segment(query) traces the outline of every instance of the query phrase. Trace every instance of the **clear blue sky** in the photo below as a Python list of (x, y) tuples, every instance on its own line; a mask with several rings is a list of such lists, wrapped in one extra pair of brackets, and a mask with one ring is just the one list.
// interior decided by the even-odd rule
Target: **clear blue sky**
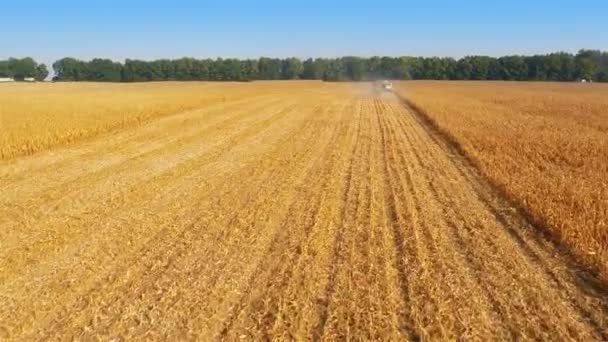
[(315, 56), (327, 57), (347, 55), (400, 55), (443, 56), (525, 54), (565, 51), (574, 52), (581, 48), (608, 49), (608, 1), (523, 0), (497, 1), (464, 0), (396, 1), (319, 1), (315, 0), (281, 1), (172, 1), (140, 0), (134, 1), (36, 0), (24, 1), (8, 0), (1, 5), (0, 36), (0, 58), (29, 56), (49, 64), (61, 57), (70, 56), (85, 59), (104, 57), (120, 60), (127, 58), (149, 59), (187, 56), (202, 57)]

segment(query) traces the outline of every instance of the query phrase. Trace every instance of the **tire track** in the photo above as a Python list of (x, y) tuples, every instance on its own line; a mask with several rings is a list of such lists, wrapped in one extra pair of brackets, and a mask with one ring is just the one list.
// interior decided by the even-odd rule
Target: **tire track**
[[(390, 227), (392, 240), (395, 251), (396, 268), (398, 272), (399, 286), (400, 294), (404, 303), (408, 304), (411, 285), (407, 271), (413, 260), (407, 257), (406, 244), (406, 238), (403, 234), (404, 228), (403, 224), (404, 220), (398, 208), (398, 201), (404, 200), (398, 200), (393, 179), (393, 171), (391, 167), (393, 157), (389, 153), (392, 149), (388, 138), (388, 134), (386, 130), (386, 124), (382, 112), (374, 101), (374, 108), (379, 128), (381, 132), (381, 142), (383, 153), (383, 158), (385, 197), (385, 209)], [(416, 324), (411, 312), (400, 312), (402, 328), (406, 333), (409, 340), (418, 340), (421, 338), (416, 331)]]
[(353, 178), (356, 156), (360, 148), (359, 144), (361, 133), (361, 116), (359, 116), (352, 142), (352, 149), (349, 154), (348, 168), (343, 177), (343, 189), (341, 192), (341, 197), (342, 205), (338, 216), (337, 225), (330, 252), (330, 259), (329, 263), (330, 267), (327, 281), (320, 299), (319, 315), (319, 319), (312, 332), (313, 340), (319, 340), (324, 338), (326, 327), (330, 318), (330, 307), (332, 298), (336, 290), (337, 278), (339, 271), (338, 267), (342, 265), (345, 257), (343, 253), (345, 241), (345, 233), (346, 227), (344, 223), (349, 206), (356, 205), (353, 200), (357, 195)]
[[(287, 334), (299, 327), (288, 325), (276, 313), (280, 311), (285, 312), (283, 316), (288, 315), (290, 307), (285, 307), (283, 303), (298, 300), (299, 291), (291, 292), (292, 284), (304, 281), (301, 275), (305, 266), (303, 259), (310, 257), (308, 251), (314, 247), (313, 240), (323, 232), (317, 232), (324, 217), (324, 209), (331, 203), (327, 196), (327, 189), (336, 180), (331, 177), (326, 177), (336, 166), (338, 156), (335, 152), (336, 146), (341, 146), (348, 135), (348, 126), (342, 125), (345, 110), (344, 106), (336, 112), (341, 113), (337, 120), (340, 124), (329, 131), (326, 138), (318, 139), (323, 141), (323, 147), (310, 162), (304, 181), (289, 206), (288, 213), (276, 230), (266, 251), (265, 260), (281, 260), (281, 262), (269, 265), (261, 262), (252, 274), (257, 276), (251, 279), (246, 292), (239, 303), (223, 324), (222, 337), (237, 336), (243, 333), (255, 339), (254, 335), (245, 331), (239, 332), (232, 327), (250, 325), (257, 326), (258, 338), (265, 336)], [(298, 313), (294, 312), (291, 316), (296, 321)], [(259, 298), (264, 298), (264, 304), (260, 303)]]
[[(449, 312), (449, 308), (441, 308), (444, 304), (453, 301), (465, 303), (467, 298), (460, 293), (465, 293), (480, 299), (475, 304), (475, 308), (468, 308), (466, 304), (462, 304), (457, 313), (464, 317), (454, 320), (449, 317), (443, 317), (431, 322), (426, 322), (423, 330), (427, 330), (426, 326), (431, 326), (446, 338), (455, 338), (449, 334), (456, 330), (456, 335), (462, 334), (466, 328), (470, 329), (474, 322), (467, 323), (468, 327), (465, 327), (463, 322), (466, 318), (480, 314), (488, 317), (480, 322), (487, 324), (476, 328), (476, 330), (489, 332), (498, 328), (486, 326), (494, 320), (493, 315), (488, 308), (489, 304), (483, 301), (484, 297), (479, 295), (481, 291), (471, 279), (467, 269), (455, 264), (458, 260), (454, 253), (455, 245), (446, 239), (442, 230), (436, 228), (450, 224), (446, 220), (442, 219), (440, 210), (437, 206), (437, 201), (430, 188), (437, 179), (429, 180), (419, 177), (424, 173), (425, 167), (421, 164), (419, 151), (423, 150), (425, 144), (409, 145), (413, 140), (406, 136), (396, 137), (405, 131), (392, 130), (392, 132), (400, 151), (395, 158), (401, 166), (399, 169), (405, 170), (405, 191), (411, 194), (412, 202), (410, 206), (414, 216), (420, 217), (415, 223), (413, 229), (420, 230), (423, 240), (418, 240), (424, 244), (428, 257), (419, 264), (427, 268), (422, 273), (429, 273), (431, 278), (443, 279), (438, 284), (449, 287), (450, 291), (443, 291), (439, 288), (430, 287), (431, 291), (424, 295), (430, 297), (437, 306), (436, 311)], [(399, 117), (391, 114), (391, 127), (399, 127), (395, 120)], [(390, 112), (390, 107), (386, 106), (385, 114)], [(460, 296), (454, 300), (451, 296)]]
[[(355, 312), (352, 308), (357, 291), (351, 287), (352, 273), (358, 271), (354, 264), (354, 250), (356, 243), (356, 236), (358, 232), (358, 221), (365, 208), (366, 203), (363, 181), (365, 177), (365, 169), (369, 151), (365, 144), (369, 134), (366, 129), (363, 116), (359, 114), (355, 147), (348, 173), (349, 184), (347, 189), (345, 206), (342, 218), (340, 235), (334, 243), (334, 250), (332, 254), (336, 256), (332, 265), (332, 273), (325, 296), (329, 304), (323, 310), (324, 322), (322, 339), (350, 338), (348, 326), (352, 325), (355, 318)], [(362, 329), (361, 334), (365, 333)]]

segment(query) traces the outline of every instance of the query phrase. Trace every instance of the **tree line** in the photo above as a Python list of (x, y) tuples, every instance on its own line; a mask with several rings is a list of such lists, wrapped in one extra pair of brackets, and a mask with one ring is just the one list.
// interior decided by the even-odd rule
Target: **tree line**
[(11, 78), (19, 81), (28, 78), (34, 78), (40, 81), (45, 79), (49, 73), (47, 66), (44, 64), (39, 64), (33, 59), (29, 57), (24, 58), (10, 58), (7, 60), (0, 60), (0, 78)]
[[(176, 80), (181, 81), (240, 81), (259, 80), (304, 79), (334, 81), (354, 81), (380, 79), (413, 80), (423, 79), (438, 80), (472, 80), (567, 81), (586, 80), (600, 82), (608, 82), (608, 53), (596, 50), (582, 50), (575, 54), (561, 52), (542, 55), (526, 56), (517, 55), (500, 57), (478, 56), (469, 56), (458, 59), (446, 57), (378, 57), (362, 58), (358, 57), (320, 58), (301, 60), (297, 58), (274, 58), (262, 57), (258, 59), (203, 59), (185, 58), (148, 61), (129, 59), (122, 63), (100, 58), (84, 61), (73, 58), (64, 58), (55, 62), (53, 66), (56, 81), (134, 82)], [(37, 64), (32, 58), (0, 60), (0, 77), (34, 77), (44, 79), (48, 73), (44, 64)]]

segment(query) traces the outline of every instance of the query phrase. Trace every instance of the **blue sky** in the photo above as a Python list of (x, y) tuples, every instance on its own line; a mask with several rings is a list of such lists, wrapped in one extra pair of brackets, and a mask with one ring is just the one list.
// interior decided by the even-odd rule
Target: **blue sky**
[(199, 58), (208, 57), (315, 56), (328, 57), (347, 55), (383, 55), (460, 56), (474, 54), (498, 55), (543, 53), (554, 51), (576, 51), (581, 48), (608, 49), (608, 1), (523, 0), (499, 1), (460, 0), (398, 1), (319, 1), (315, 0), (283, 1), (139, 1), (87, 1), (81, 0), (25, 1), (7, 0), (1, 5), (0, 36), (0, 58), (29, 56), (49, 64), (61, 57), (70, 56), (85, 59), (104, 57), (120, 60), (127, 58), (151, 59), (190, 56)]

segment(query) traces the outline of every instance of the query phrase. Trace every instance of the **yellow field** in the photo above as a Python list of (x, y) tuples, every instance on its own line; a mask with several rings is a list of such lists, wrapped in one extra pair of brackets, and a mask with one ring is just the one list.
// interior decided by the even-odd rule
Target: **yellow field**
[[(608, 303), (603, 286), (579, 268), (567, 254), (538, 234), (535, 228), (478, 175), (478, 171), (393, 94), (366, 83), (256, 82), (244, 84), (41, 84), (1, 88), (2, 98), (11, 98), (10, 106), (2, 102), (5, 159), (0, 166), (0, 341), (51, 340), (309, 340), (456, 340), (608, 340)], [(39, 153), (21, 157), (17, 145), (34, 140)], [(420, 84), (411, 97), (420, 103), (433, 88)], [(82, 130), (93, 133), (66, 140), (50, 139)]]
[(206, 106), (216, 105), (233, 100), (245, 101), (250, 98), (260, 96), (271, 96), (281, 89), (262, 82), (257, 84), (255, 92), (244, 83), (165, 82), (136, 84), (88, 83), (76, 83), (0, 84), (0, 160), (32, 153), (126, 127), (140, 124), (154, 118)]
[(566, 244), (578, 257), (597, 269), (608, 280), (608, 84), (590, 84), (471, 82), (407, 82), (399, 85), (400, 93), (407, 97), (443, 131), (452, 137), (490, 180), (501, 188), (522, 207), (526, 208), (536, 221), (546, 226), (555, 237)]

